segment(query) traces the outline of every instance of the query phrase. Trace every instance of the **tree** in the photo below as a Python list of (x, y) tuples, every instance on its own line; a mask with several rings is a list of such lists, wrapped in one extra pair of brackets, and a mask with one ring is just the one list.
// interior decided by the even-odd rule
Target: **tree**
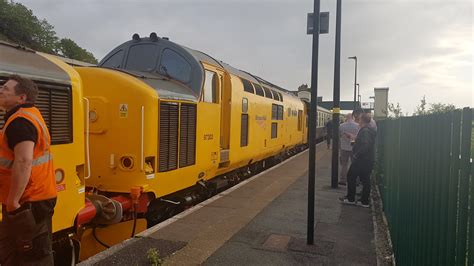
[(28, 47), (34, 50), (52, 54), (56, 54), (60, 52), (64, 55), (73, 59), (94, 63), (98, 62), (91, 53), (80, 47), (71, 40), (63, 42), (64, 39), (60, 42), (52, 25), (48, 23), (46, 19), (40, 20), (34, 15), (32, 11), (22, 4), (6, 0), (0, 0), (0, 39)]
[(427, 113), (426, 108), (426, 99), (425, 94), (421, 100), (421, 101), (420, 105), (417, 106), (415, 112), (413, 114), (414, 116), (425, 115)]
[(429, 114), (441, 113), (445, 113), (450, 112), (455, 110), (457, 108), (452, 104), (434, 103), (429, 105), (431, 106), (430, 107), (428, 111)]
[(21, 45), (27, 46), (35, 50), (50, 53), (54, 53), (54, 47), (57, 40), (56, 34), (53, 29), (54, 27), (45, 20), (40, 21), (33, 13), (33, 12), (22, 4), (13, 2), (9, 3), (4, 0), (1, 0), (0, 5), (0, 30), (4, 36), (8, 38), (8, 40), (12, 41)]
[(412, 115), (417, 116), (431, 114), (444, 113), (452, 111), (456, 109), (456, 108), (453, 104), (435, 103), (431, 103), (429, 104), (430, 108), (428, 110), (426, 107), (427, 103), (426, 98), (424, 95), (419, 106), (417, 106), (415, 111)]
[(388, 106), (388, 113), (389, 111), (388, 117), (391, 118), (399, 118), (403, 116), (403, 113), (401, 107), (399, 103), (396, 104), (396, 106), (392, 103), (391, 102)]
[(62, 38), (59, 42), (56, 47), (58, 53), (65, 57), (87, 62), (94, 64), (98, 63), (97, 59), (93, 56), (93, 54), (84, 49), (79, 46), (72, 40), (67, 38)]
[(39, 27), (34, 37), (36, 41), (40, 47), (41, 50), (48, 53), (53, 53), (55, 52), (58, 39), (54, 30), (53, 31), (54, 27), (47, 22), (47, 21), (43, 19), (43, 20), (39, 22)]

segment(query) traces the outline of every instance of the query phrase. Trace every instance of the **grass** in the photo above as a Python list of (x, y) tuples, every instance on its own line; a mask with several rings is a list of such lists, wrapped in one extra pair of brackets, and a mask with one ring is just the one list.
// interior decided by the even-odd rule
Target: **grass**
[(157, 266), (161, 265), (163, 262), (158, 251), (154, 248), (150, 248), (147, 252), (147, 257), (149, 261), (150, 265)]

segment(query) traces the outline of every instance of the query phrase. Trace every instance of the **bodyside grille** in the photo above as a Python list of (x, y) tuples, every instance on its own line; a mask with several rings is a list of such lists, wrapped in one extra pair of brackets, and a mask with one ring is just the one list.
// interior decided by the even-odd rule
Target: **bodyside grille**
[(184, 167), (195, 164), (196, 132), (196, 105), (192, 104), (185, 104), (181, 104), (180, 121), (180, 149), (179, 168)]
[(160, 124), (159, 133), (159, 172), (163, 172), (176, 169), (177, 168), (178, 152), (178, 127), (179, 111), (179, 107), (177, 103), (173, 103), (161, 102), (160, 107), (159, 126)]

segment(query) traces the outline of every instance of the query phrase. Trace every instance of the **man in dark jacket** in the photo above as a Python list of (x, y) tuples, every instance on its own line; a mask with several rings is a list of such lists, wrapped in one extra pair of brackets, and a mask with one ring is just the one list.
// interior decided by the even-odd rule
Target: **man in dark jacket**
[(342, 203), (352, 204), (356, 204), (355, 196), (356, 192), (356, 182), (358, 176), (363, 186), (362, 194), (360, 200), (360, 205), (363, 207), (369, 207), (370, 187), (370, 175), (372, 171), (375, 159), (375, 143), (376, 131), (370, 127), (371, 116), (365, 113), (361, 115), (359, 123), (360, 129), (358, 133), (352, 150), (353, 152), (352, 163), (348, 172), (347, 177), (348, 184), (346, 197), (341, 199)]

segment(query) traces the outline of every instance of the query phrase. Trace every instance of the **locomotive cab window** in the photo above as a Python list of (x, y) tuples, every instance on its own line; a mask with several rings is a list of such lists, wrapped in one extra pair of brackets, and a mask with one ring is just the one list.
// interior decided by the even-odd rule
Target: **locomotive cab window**
[(150, 72), (154, 70), (156, 66), (158, 55), (158, 47), (154, 44), (141, 44), (135, 45), (130, 47), (128, 53), (126, 65), (125, 69), (132, 70)]
[(174, 51), (170, 49), (164, 49), (161, 55), (161, 60), (160, 65), (158, 71), (161, 74), (185, 83), (189, 82), (191, 78), (191, 74), (192, 68), (188, 61), (180, 55)]
[(102, 66), (106, 67), (115, 68), (121, 68), (122, 66), (122, 62), (124, 54), (124, 52), (122, 49), (111, 56), (104, 62)]
[(211, 71), (205, 70), (205, 78), (203, 90), (203, 100), (204, 102), (213, 103), (218, 103), (218, 93), (219, 81), (217, 73)]

